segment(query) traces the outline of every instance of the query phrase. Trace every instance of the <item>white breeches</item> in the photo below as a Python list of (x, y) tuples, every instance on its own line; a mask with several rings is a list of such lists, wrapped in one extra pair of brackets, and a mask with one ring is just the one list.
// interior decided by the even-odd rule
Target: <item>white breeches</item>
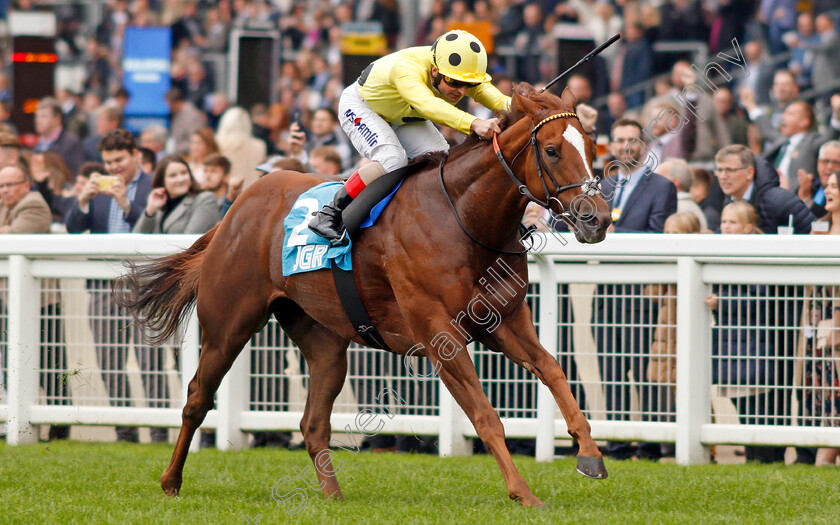
[(344, 90), (340, 98), (338, 107), (340, 124), (356, 149), (362, 156), (378, 162), (389, 172), (407, 165), (409, 159), (431, 152), (448, 152), (449, 148), (448, 142), (429, 120), (408, 123), (398, 126), (389, 123), (372, 109), (358, 93), (358, 83), (353, 83)]

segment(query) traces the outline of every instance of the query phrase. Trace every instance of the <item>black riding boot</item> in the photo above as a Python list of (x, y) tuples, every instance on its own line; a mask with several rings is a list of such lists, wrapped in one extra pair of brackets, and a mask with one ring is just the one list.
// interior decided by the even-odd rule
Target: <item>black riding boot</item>
[(330, 241), (331, 246), (339, 246), (347, 244), (347, 235), (342, 218), (342, 212), (350, 203), (353, 199), (347, 192), (343, 186), (335, 195), (331, 203), (324, 206), (309, 223), (308, 227), (318, 235)]

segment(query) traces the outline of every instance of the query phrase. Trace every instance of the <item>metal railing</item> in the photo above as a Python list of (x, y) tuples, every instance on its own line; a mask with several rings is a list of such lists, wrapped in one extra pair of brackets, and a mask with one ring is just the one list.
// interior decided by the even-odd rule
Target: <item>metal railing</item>
[[(830, 350), (816, 348), (814, 310), (831, 311), (833, 295), (816, 297), (815, 291), (840, 286), (840, 245), (828, 236), (757, 236), (612, 234), (601, 244), (587, 246), (549, 236), (529, 258), (529, 300), (541, 342), (563, 366), (597, 440), (676, 442), (677, 461), (683, 464), (708, 462), (708, 445), (730, 443), (751, 445), (840, 446), (840, 416), (833, 400), (840, 397), (835, 357)], [(6, 421), (10, 445), (37, 441), (36, 426), (50, 424), (179, 428), (187, 381), (198, 367), (200, 330), (194, 314), (179, 337), (151, 354), (141, 335), (134, 335), (125, 313), (97, 310), (95, 296), (122, 271), (121, 258), (170, 254), (191, 244), (196, 236), (109, 235), (55, 235), (47, 236), (4, 236), (0, 249), (0, 327), (0, 367), (6, 392), (0, 400), (0, 421)], [(385, 352), (350, 346), (347, 379), (331, 417), (335, 432), (353, 426), (359, 410), (382, 408), (376, 394), (389, 387), (400, 398), (389, 401), (395, 417), (387, 421), (383, 433), (439, 435), (440, 455), (469, 454), (476, 431), (444, 387), (425, 367), (426, 359), (409, 361)], [(272, 319), (240, 355), (218, 390), (216, 407), (209, 412), (202, 428), (216, 428), (219, 449), (244, 448), (248, 431), (297, 430), (303, 410), (309, 374), (301, 354)], [(553, 459), (555, 439), (567, 437), (565, 424), (549, 390), (502, 356), (478, 346), (469, 349), (486, 393), (501, 416), (508, 436), (536, 438), (538, 461)], [(97, 335), (96, 319), (111, 321), (125, 334), (108, 341)], [(107, 345), (127, 356), (123, 363), (109, 364), (97, 346)], [(712, 313), (703, 302), (711, 291), (718, 295), (718, 308)], [(126, 383), (122, 391), (108, 389), (108, 374)], [(149, 388), (152, 381), (169, 387)]]

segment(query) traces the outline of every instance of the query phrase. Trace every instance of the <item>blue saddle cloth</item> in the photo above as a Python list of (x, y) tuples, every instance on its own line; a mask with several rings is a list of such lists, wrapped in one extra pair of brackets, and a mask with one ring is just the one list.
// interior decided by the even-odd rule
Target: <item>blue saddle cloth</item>
[[(351, 251), (352, 239), (345, 246), (332, 247), (327, 240), (308, 229), (309, 222), (322, 207), (331, 202), (335, 194), (344, 183), (335, 181), (319, 184), (300, 195), (289, 214), (284, 221), (285, 239), (282, 253), (283, 275), (288, 276), (299, 273), (329, 268), (332, 260), (342, 270), (352, 270)], [(368, 217), (362, 222), (360, 227), (365, 228), (373, 225), (400, 185), (373, 207)]]

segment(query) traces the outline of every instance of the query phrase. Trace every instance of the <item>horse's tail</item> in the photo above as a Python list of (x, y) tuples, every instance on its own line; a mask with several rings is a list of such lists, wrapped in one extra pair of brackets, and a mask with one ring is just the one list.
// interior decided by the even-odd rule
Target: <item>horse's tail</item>
[(190, 306), (196, 301), (198, 289), (200, 271), (207, 247), (217, 230), (218, 225), (201, 237), (188, 249), (180, 253), (153, 260), (147, 264), (138, 264), (133, 261), (125, 261), (128, 272), (114, 281), (113, 288), (116, 303), (128, 310), (136, 322), (148, 328), (150, 342), (154, 345), (159, 345), (173, 335), (179, 323), (184, 321)]

